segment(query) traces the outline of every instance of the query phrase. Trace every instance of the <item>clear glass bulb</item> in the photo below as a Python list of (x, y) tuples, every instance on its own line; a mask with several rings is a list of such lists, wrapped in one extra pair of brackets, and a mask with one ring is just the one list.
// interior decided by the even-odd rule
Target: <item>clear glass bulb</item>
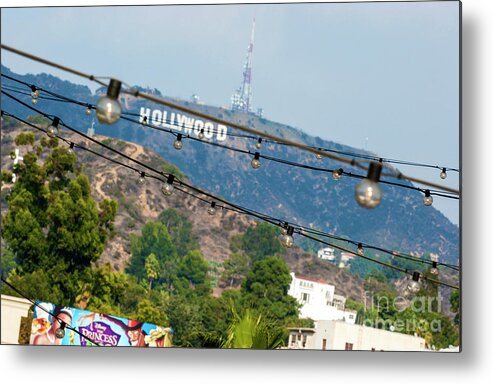
[(74, 147), (74, 143), (71, 143), (67, 151), (68, 153), (68, 154), (72, 155), (75, 154)]
[(182, 141), (177, 139), (178, 140), (175, 140), (174, 144), (174, 148), (177, 150), (181, 150), (183, 146), (183, 142)]
[(293, 246), (294, 242), (293, 236), (286, 234), (280, 236), (280, 241), (283, 246), (287, 248), (291, 248)]
[(430, 273), (433, 275), (438, 275), (439, 273), (438, 269), (436, 267), (432, 267), (430, 270)]
[(57, 329), (56, 328), (55, 335), (58, 339), (62, 339), (65, 335), (65, 329), (61, 327)]
[(358, 247), (357, 252), (359, 255), (363, 255), (364, 254), (364, 250), (363, 247)]
[(365, 208), (374, 208), (380, 204), (382, 197), (382, 192), (379, 183), (370, 180), (366, 178), (357, 184), (355, 191), (355, 198), (359, 205)]
[(138, 182), (140, 185), (144, 185), (146, 182), (145, 176), (143, 175), (142, 174), (139, 178)]
[(116, 122), (120, 118), (121, 112), (121, 107), (119, 102), (115, 99), (111, 98), (107, 96), (104, 96), (99, 99), (96, 106), (96, 114), (98, 119), (100, 123), (105, 124), (112, 124)]
[(417, 293), (420, 289), (421, 285), (419, 281), (412, 280), (408, 283), (407, 290), (412, 293)]
[(32, 104), (37, 104), (38, 103), (38, 99), (36, 98), (32, 98), (31, 102), (32, 100)]
[(33, 99), (37, 99), (39, 96), (39, 90), (35, 89), (37, 90), (35, 90), (31, 92), (31, 96)]
[(253, 158), (255, 159), (252, 159), (251, 164), (252, 168), (257, 169), (260, 167), (260, 161), (261, 160)]
[(341, 172), (340, 174), (339, 170), (333, 170), (332, 172), (332, 176), (335, 181), (338, 181), (341, 177)]
[(424, 196), (423, 201), (424, 205), (427, 206), (431, 206), (433, 202), (433, 198), (430, 194), (430, 196)]
[(207, 211), (210, 216), (211, 214), (211, 216), (215, 214), (216, 210), (214, 207), (210, 206)]
[(261, 142), (257, 142), (255, 146), (257, 147), (255, 148), (260, 150), (262, 147), (262, 143)]
[(166, 183), (165, 183), (162, 188), (162, 192), (165, 196), (169, 196), (173, 193), (174, 187), (172, 184)]
[(443, 169), (440, 174), (440, 178), (442, 179), (446, 179), (447, 178), (447, 174), (445, 169)]
[(316, 159), (320, 160), (321, 158), (322, 160), (322, 155), (320, 154), (316, 154)]
[(205, 130), (201, 129), (198, 135), (198, 138), (202, 140), (202, 138), (203, 140), (205, 136), (204, 131)]
[(92, 108), (91, 107), (87, 107), (86, 112), (85, 111), (86, 115), (91, 115), (92, 112)]
[(53, 125), (50, 125), (47, 129), (47, 134), (50, 138), (54, 138), (58, 135), (59, 129)]

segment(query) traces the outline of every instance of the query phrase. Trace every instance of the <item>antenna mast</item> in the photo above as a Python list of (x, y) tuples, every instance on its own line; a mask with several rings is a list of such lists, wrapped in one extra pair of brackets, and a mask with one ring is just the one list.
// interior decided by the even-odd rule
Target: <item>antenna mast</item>
[(251, 106), (252, 108), (251, 99), (252, 95), (251, 84), (252, 62), (252, 58), (254, 42), (255, 20), (254, 18), (252, 28), (250, 44), (249, 44), (245, 61), (243, 75), (243, 81), (241, 87), (237, 89), (231, 98), (231, 109), (246, 112), (251, 112)]

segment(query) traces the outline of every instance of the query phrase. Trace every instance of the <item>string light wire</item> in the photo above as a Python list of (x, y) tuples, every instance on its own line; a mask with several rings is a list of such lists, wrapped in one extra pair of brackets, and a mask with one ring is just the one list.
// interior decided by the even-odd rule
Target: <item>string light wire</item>
[[(178, 133), (174, 132), (173, 130), (160, 127), (154, 127), (150, 126), (150, 128), (176, 136), (180, 135), (180, 141), (186, 138), (187, 139), (197, 142), (239, 153), (245, 154), (251, 156), (255, 155), (259, 157), (273, 162), (309, 170), (327, 173), (333, 173), (335, 170), (300, 163), (267, 155), (263, 155), (257, 152), (242, 149), (209, 141), (205, 141), (188, 134)], [(414, 186), (397, 183), (385, 180), (378, 181), (382, 184), (390, 185), (402, 188), (418, 191), (425, 194), (425, 189)], [(458, 200), (458, 196), (451, 195), (435, 190), (429, 190), (431, 195)], [(338, 169), (339, 175), (344, 175), (351, 178), (364, 179), (366, 176), (356, 174), (340, 169)], [(34, 111), (40, 113), (38, 109), (27, 104), (2, 90), (2, 93), (19, 103), (20, 103)], [(122, 116), (121, 118), (136, 124), (140, 124), (140, 122), (126, 116)], [(92, 108), (96, 108), (90, 104), (79, 102), (77, 102), (78, 105), (85, 106), (91, 105)]]
[[(144, 99), (209, 120), (222, 125), (229, 126), (256, 136), (281, 142), (312, 153), (316, 155), (318, 154), (346, 164), (355, 165), (363, 170), (368, 171), (367, 167), (358, 163), (352, 164), (352, 161), (333, 153), (319, 150), (297, 142), (281, 138), (271, 134), (267, 133), (213, 116), (180, 105), (155, 96), (135, 89), (123, 89), (122, 92), (136, 97)], [(17, 49), (1, 43), (1, 48), (13, 53), (76, 75), (97, 83), (103, 86), (108, 86), (102, 82), (96, 77), (63, 65)], [(418, 178), (399, 173), (392, 176), (445, 191), (460, 194), (457, 189), (442, 185)]]
[[(180, 185), (210, 198), (214, 201), (218, 201), (228, 206), (232, 207), (235, 212), (249, 215), (274, 225), (281, 226), (288, 221), (277, 219), (272, 217), (238, 205), (234, 204), (175, 178), (174, 180)], [(73, 132), (82, 136), (124, 158), (146, 168), (167, 179), (171, 175), (157, 170), (97, 140), (90, 137), (75, 129), (68, 126), (61, 121), (61, 125)], [(123, 163), (82, 146), (77, 145), (78, 148), (82, 149), (122, 166), (130, 169), (138, 174), (142, 174), (142, 171)], [(342, 249), (358, 256), (360, 255), (344, 248), (337, 246), (306, 234), (309, 229), (295, 225), (297, 232), (306, 237), (321, 243), (333, 246), (338, 249)], [(46, 131), (15, 116), (3, 110), (4, 116), (9, 116), (17, 120), (42, 132), (46, 133)], [(365, 258), (401, 272), (406, 270), (387, 263), (364, 256)], [(166, 180), (158, 176), (149, 175), (145, 172), (145, 177), (150, 177), (164, 183)], [(57, 134), (57, 137), (68, 144), (73, 143)], [(198, 199), (210, 204), (211, 201), (200, 198)], [(416, 262), (426, 262), (426, 260), (419, 259), (415, 259)], [(217, 207), (225, 208), (225, 206), (217, 205)], [(180, 188), (175, 188), (182, 192), (184, 191)], [(393, 253), (394, 256), (399, 257), (400, 255)], [(194, 195), (188, 192), (186, 193), (192, 196)], [(323, 234), (326, 236), (332, 236), (328, 234)], [(38, 111), (42, 114), (44, 112)], [(446, 264), (441, 265), (448, 266)]]

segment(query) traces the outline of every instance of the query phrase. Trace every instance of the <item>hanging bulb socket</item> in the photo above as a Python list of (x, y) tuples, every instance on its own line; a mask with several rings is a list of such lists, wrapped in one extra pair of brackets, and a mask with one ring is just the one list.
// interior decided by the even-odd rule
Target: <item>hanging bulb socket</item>
[(141, 123), (142, 126), (146, 126), (148, 122), (148, 118), (147, 116), (143, 116)]
[(181, 150), (183, 146), (182, 138), (182, 134), (178, 132), (177, 137), (174, 143), (174, 148), (177, 150)]
[(335, 181), (338, 181), (341, 177), (343, 174), (343, 170), (344, 169), (340, 168), (336, 170), (333, 170), (332, 172), (332, 176)]
[(281, 235), (283, 235), (287, 234), (288, 223), (285, 222), (281, 227)]
[(62, 321), (61, 322), (60, 327), (56, 329), (55, 334), (56, 338), (61, 339), (65, 336), (65, 331), (66, 323)]
[(420, 289), (421, 285), (419, 279), (420, 281), (420, 273), (416, 271), (414, 271), (411, 279), (407, 287), (408, 291), (409, 291), (412, 293), (417, 293)]
[(432, 261), (432, 266), (430, 270), (430, 273), (434, 275), (438, 275), (439, 272), (437, 266), (438, 268), (438, 264), (437, 261)]
[(374, 208), (380, 204), (382, 196), (382, 192), (379, 183), (381, 173), (382, 169), (382, 164), (379, 162), (371, 162), (368, 171), (367, 177), (358, 183), (356, 187), (355, 193), (355, 197), (358, 204), (363, 207), (369, 209)]
[(47, 135), (51, 138), (55, 138), (58, 135), (59, 131), (58, 124), (59, 126), (60, 120), (58, 117), (54, 117), (52, 121), (52, 124), (48, 127), (46, 131)]
[(70, 154), (74, 154), (74, 143), (72, 142), (71, 141), (69, 146), (68, 153)]
[(100, 123), (105, 124), (112, 124), (116, 122), (120, 117), (121, 113), (121, 107), (118, 99), (120, 92), (122, 83), (119, 80), (111, 79), (108, 87), (106, 96), (99, 99), (96, 106), (96, 114), (98, 119)]
[(251, 162), (251, 164), (252, 168), (257, 169), (260, 167), (260, 154), (259, 152), (255, 152), (254, 157)]
[(34, 100), (37, 99), (39, 96), (39, 91), (34, 84), (30, 86), (31, 90), (31, 96), (33, 100), (33, 104), (34, 103), (35, 103), (38, 101), (34, 102)]
[(174, 175), (170, 174), (167, 179), (166, 183), (163, 185), (162, 189), (162, 193), (166, 196), (170, 196), (173, 192), (174, 188), (173, 183), (175, 178)]
[(211, 214), (211, 216), (215, 214), (216, 210), (216, 204), (215, 202), (211, 202), (210, 206), (207, 211), (210, 216)]
[(141, 185), (145, 184), (146, 180), (146, 176), (145, 172), (140, 172), (140, 176), (138, 181), (140, 185)]
[(423, 202), (425, 206), (431, 206), (433, 202), (433, 197), (431, 195), (430, 190), (425, 190), (425, 195), (423, 199)]
[(91, 115), (92, 111), (92, 107), (91, 105), (87, 105), (86, 111), (86, 115)]
[(358, 243), (358, 246), (357, 251), (358, 255), (362, 255), (364, 254), (364, 250), (362, 244), (363, 243)]
[(442, 170), (440, 174), (440, 178), (442, 179), (446, 179), (447, 177), (447, 175), (446, 168), (442, 168)]
[(258, 140), (256, 144), (256, 148), (260, 150), (262, 147), (262, 138), (260, 138), (262, 137), (258, 138)]
[(199, 132), (198, 137), (200, 140), (204, 139), (205, 135), (204, 130), (202, 127)]
[(292, 226), (288, 226), (286, 229), (286, 234), (280, 236), (280, 241), (283, 246), (287, 248), (291, 248), (293, 246), (294, 242), (293, 236), (294, 232), (294, 228)]

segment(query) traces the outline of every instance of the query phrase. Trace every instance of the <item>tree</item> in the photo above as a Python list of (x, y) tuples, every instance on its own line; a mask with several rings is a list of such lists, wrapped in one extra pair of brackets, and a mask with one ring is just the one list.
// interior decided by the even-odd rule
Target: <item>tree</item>
[[(36, 153), (29, 150), (24, 156), (24, 160), (16, 166), (17, 181), (7, 198), (8, 210), (3, 219), (2, 235), (8, 247), (14, 254), (17, 262), (23, 273), (29, 273), (40, 269), (49, 270), (56, 264), (65, 268), (68, 274), (83, 272), (93, 262), (97, 260), (102, 252), (108, 236), (108, 226), (112, 225), (116, 210), (116, 204), (106, 201), (98, 206), (92, 197), (89, 182), (84, 174), (74, 175), (75, 156), (68, 153), (67, 148), (58, 148), (58, 140), (42, 141), (43, 151), (48, 151), (45, 162), (40, 162)], [(23, 134), (17, 141), (33, 145), (29, 135)], [(69, 282), (61, 282), (67, 288)], [(108, 211), (109, 206), (113, 209)]]
[(281, 252), (283, 249), (278, 238), (279, 230), (271, 224), (265, 223), (260, 223), (253, 227), (249, 227), (243, 236), (242, 241), (242, 248), (251, 260), (252, 264), (269, 256), (273, 256)]
[(162, 273), (159, 277), (160, 282), (169, 282), (170, 276), (174, 273), (173, 266), (176, 260), (177, 252), (170, 235), (165, 225), (160, 222), (149, 222), (142, 227), (141, 236), (131, 238), (131, 245), (132, 257), (126, 271), (140, 279), (147, 279), (145, 264), (145, 259), (152, 253), (154, 253), (159, 263), (159, 269)]
[(176, 210), (171, 208), (162, 212), (159, 217), (159, 221), (165, 225), (172, 239), (179, 256), (184, 256), (190, 251), (199, 249), (199, 244), (198, 239), (192, 232), (192, 225), (183, 214)]
[(205, 296), (209, 294), (211, 290), (210, 284), (210, 280), (208, 277), (208, 265), (199, 251), (195, 250), (196, 251), (191, 251), (180, 260), (178, 266), (176, 277), (174, 284), (179, 293), (186, 295), (190, 293), (196, 294), (200, 296)]
[(248, 258), (245, 253), (241, 252), (233, 252), (229, 258), (224, 262), (223, 266), (224, 270), (221, 278), (223, 281), (228, 282), (230, 287), (240, 284), (243, 279), (249, 271), (249, 262)]
[(454, 324), (457, 325), (460, 323), (460, 291), (458, 290), (453, 290), (453, 291), (450, 296), (451, 311), (457, 314), (455, 316), (454, 319)]
[(234, 312), (234, 319), (228, 329), (226, 338), (221, 344), (221, 348), (233, 348), (270, 349), (275, 349), (283, 345), (283, 328), (274, 323), (252, 309), (247, 308), (241, 317)]
[(288, 266), (282, 259), (277, 256), (270, 256), (254, 264), (252, 269), (247, 275), (242, 285), (242, 290), (245, 302), (250, 303), (262, 311), (268, 316), (283, 322), (292, 317), (297, 317), (299, 305), (296, 300), (287, 293), (291, 282), (290, 270)]
[(149, 291), (151, 291), (152, 287), (152, 281), (158, 278), (159, 274), (159, 262), (156, 257), (155, 253), (151, 253), (145, 260), (145, 265), (146, 275), (149, 281)]

